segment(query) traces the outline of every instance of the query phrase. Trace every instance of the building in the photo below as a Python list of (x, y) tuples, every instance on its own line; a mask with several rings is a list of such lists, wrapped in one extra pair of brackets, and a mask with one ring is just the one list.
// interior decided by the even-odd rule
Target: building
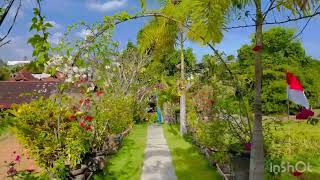
[(7, 61), (7, 65), (10, 66), (19, 65), (28, 64), (32, 61)]
[(13, 104), (18, 104), (27, 103), (31, 102), (31, 101), (39, 98), (42, 97), (48, 98), (49, 97), (53, 94), (57, 93), (57, 87), (59, 83), (60, 82), (56, 82), (34, 81), (0, 81), (0, 109), (6, 109), (10, 108)]
[(63, 79), (63, 75), (61, 73), (57, 73), (53, 78), (48, 74), (33, 74), (26, 70), (22, 70), (11, 75), (10, 81), (0, 81), (0, 109), (6, 109), (11, 108), (12, 104), (17, 104), (28, 103), (32, 101), (41, 97), (47, 98), (56, 93), (57, 91), (57, 86), (61, 83)]

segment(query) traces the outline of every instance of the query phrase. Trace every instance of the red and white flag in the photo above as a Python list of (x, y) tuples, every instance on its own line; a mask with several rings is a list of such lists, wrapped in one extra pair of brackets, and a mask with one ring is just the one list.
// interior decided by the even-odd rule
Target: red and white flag
[(296, 76), (292, 73), (291, 72), (287, 72), (286, 74), (287, 80), (287, 91), (288, 99), (294, 102), (295, 103), (305, 107), (307, 109), (309, 109), (309, 104), (307, 99), (304, 93), (304, 90), (300, 82)]

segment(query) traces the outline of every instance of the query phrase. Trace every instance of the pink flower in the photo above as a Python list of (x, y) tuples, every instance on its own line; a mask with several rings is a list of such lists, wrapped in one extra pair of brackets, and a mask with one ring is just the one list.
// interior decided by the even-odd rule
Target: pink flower
[(85, 127), (85, 123), (84, 122), (80, 122), (79, 124), (81, 127)]
[(20, 161), (20, 156), (18, 154), (15, 159), (15, 161)]
[(84, 102), (84, 104), (88, 106), (89, 104), (90, 106), (90, 98), (86, 98)]

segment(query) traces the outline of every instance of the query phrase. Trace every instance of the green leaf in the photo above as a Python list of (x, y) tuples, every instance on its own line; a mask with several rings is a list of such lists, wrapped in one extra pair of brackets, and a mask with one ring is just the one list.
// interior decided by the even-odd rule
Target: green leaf
[(50, 23), (46, 23), (45, 26), (48, 28), (50, 28), (54, 26)]

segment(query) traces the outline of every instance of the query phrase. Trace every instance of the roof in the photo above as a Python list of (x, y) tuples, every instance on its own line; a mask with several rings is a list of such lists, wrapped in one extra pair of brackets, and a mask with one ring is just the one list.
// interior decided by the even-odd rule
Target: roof
[(35, 78), (40, 80), (44, 78), (48, 78), (52, 76), (49, 74), (43, 73), (41, 74), (32, 74), (33, 78), (34, 76)]
[(31, 62), (32, 61), (7, 61), (7, 65), (10, 65), (8, 66), (12, 65), (23, 64), (27, 64)]
[(22, 70), (18, 72), (13, 74), (12, 80), (19, 81), (34, 81), (39, 80), (33, 76), (31, 72), (24, 70)]
[(54, 82), (32, 81), (0, 81), (0, 109), (2, 108), (6, 109), (11, 107), (13, 103), (14, 104), (17, 104), (28, 103), (42, 96), (43, 97), (47, 98), (51, 95), (57, 92), (57, 86), (60, 82)]

